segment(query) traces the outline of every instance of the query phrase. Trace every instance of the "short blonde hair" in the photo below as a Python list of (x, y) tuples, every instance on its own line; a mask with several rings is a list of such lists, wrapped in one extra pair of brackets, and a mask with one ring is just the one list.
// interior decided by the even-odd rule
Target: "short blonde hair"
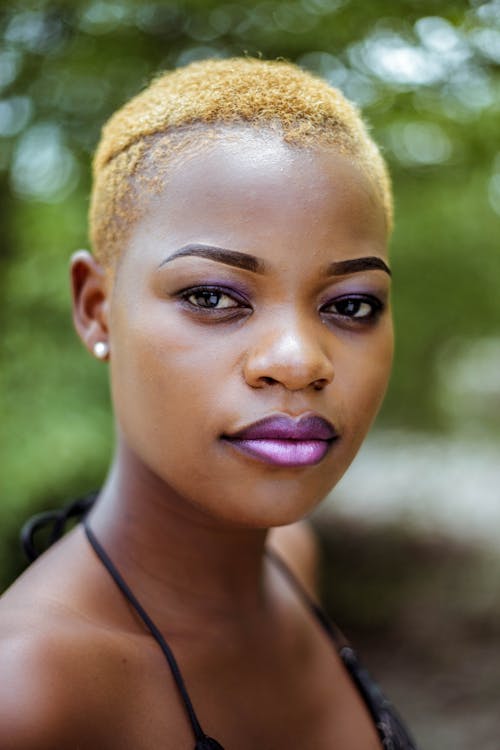
[[(288, 62), (240, 58), (201, 61), (159, 76), (143, 91), (118, 110), (104, 126), (93, 164), (93, 186), (90, 209), (90, 235), (94, 253), (101, 262), (107, 263), (120, 254), (133, 221), (141, 215), (141, 192), (160, 189), (164, 180), (152, 177), (151, 172), (167, 174), (169, 164), (179, 151), (204, 141), (221, 126), (234, 125), (278, 129), (285, 142), (306, 147), (321, 145), (332, 146), (353, 159), (368, 177), (384, 209), (388, 230), (392, 227), (392, 192), (386, 165), (376, 145), (369, 135), (357, 108), (325, 81)], [(155, 151), (153, 167), (148, 155)]]

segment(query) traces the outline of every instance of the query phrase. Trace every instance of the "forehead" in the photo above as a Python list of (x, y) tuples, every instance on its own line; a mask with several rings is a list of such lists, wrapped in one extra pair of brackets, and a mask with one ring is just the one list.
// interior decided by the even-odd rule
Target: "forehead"
[(344, 248), (344, 255), (352, 245), (370, 245), (370, 254), (386, 255), (387, 236), (384, 209), (367, 177), (353, 159), (327, 146), (303, 147), (286, 143), (278, 132), (242, 128), (228, 129), (207, 140), (201, 147), (188, 147), (180, 151), (167, 170), (163, 170), (151, 160), (148, 169), (155, 179), (155, 191), (145, 191), (141, 198), (144, 203), (142, 215), (132, 230), (129, 246), (131, 250), (140, 245), (143, 252), (161, 244), (163, 250), (174, 249), (190, 242), (205, 242), (250, 252), (256, 252), (270, 245), (289, 251), (311, 249), (326, 245)]

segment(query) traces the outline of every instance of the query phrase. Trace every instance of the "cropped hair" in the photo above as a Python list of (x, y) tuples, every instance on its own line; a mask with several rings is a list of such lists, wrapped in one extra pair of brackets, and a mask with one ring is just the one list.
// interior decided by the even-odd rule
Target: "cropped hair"
[(90, 237), (95, 256), (105, 264), (119, 256), (133, 222), (140, 217), (147, 196), (164, 188), (169, 169), (180, 153), (194, 155), (212, 139), (219, 137), (224, 126), (237, 125), (278, 132), (286, 143), (300, 147), (330, 146), (356, 163), (367, 177), (384, 210), (388, 231), (392, 226), (392, 194), (387, 168), (356, 107), (346, 99), (340, 91), (321, 79), (288, 62), (241, 58), (204, 60), (161, 75), (114, 114), (104, 126), (93, 164), (93, 186), (90, 208)]

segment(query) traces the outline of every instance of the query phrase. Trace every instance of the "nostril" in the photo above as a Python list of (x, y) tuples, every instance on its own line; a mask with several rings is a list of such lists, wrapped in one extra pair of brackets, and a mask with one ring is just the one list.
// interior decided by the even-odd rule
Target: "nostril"
[(262, 382), (268, 385), (272, 385), (277, 383), (278, 381), (271, 377), (265, 376), (261, 377), (261, 379)]
[[(326, 378), (321, 378), (313, 381), (309, 384), (314, 390), (319, 391), (324, 389), (328, 385), (330, 381)], [(279, 380), (269, 376), (261, 376), (259, 379), (259, 385), (275, 385), (280, 383)]]
[(328, 380), (324, 378), (321, 379), (317, 379), (312, 383), (313, 389), (318, 391), (321, 390), (328, 385)]

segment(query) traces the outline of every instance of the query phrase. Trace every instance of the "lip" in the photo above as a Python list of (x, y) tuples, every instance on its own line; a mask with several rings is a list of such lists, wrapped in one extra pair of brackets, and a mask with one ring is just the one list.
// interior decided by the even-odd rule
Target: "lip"
[(325, 457), (338, 435), (333, 425), (321, 416), (313, 414), (306, 414), (296, 418), (281, 414), (275, 414), (252, 423), (231, 434), (223, 435), (223, 439), (239, 451), (267, 464), (285, 467), (297, 467), (315, 465)]

